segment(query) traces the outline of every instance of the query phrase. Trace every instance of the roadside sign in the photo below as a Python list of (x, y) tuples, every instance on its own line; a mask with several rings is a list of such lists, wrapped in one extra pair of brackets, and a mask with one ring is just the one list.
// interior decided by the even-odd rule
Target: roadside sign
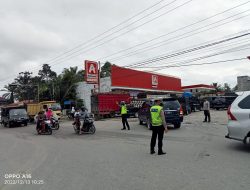
[(156, 75), (152, 75), (152, 87), (157, 88), (158, 84), (158, 76)]
[(88, 83), (94, 84), (98, 84), (99, 80), (99, 75), (98, 64), (97, 62), (85, 60), (85, 81)]

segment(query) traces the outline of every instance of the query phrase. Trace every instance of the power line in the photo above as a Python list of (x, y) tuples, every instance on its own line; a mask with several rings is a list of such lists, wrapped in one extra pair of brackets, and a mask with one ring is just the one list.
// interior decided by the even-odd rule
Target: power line
[[(210, 54), (208, 55), (221, 55), (225, 53), (237, 52), (238, 51), (245, 50), (243, 49), (238, 49), (246, 46), (249, 46), (250, 44), (250, 43), (246, 44), (239, 43), (237, 44), (233, 44), (234, 45), (239, 45), (239, 46), (224, 50), (218, 53)], [(135, 66), (132, 68), (159, 68), (164, 65), (163, 64), (162, 62), (158, 63), (160, 62), (154, 62), (152, 66), (152, 63), (151, 66)], [(232, 46), (232, 44), (230, 44), (229, 46), (217, 47), (219, 48), (212, 49), (213, 47), (209, 48), (211, 49), (210, 51), (212, 50), (213, 51), (217, 49), (228, 48)], [(173, 61), (169, 61), (168, 64), (175, 63), (180, 63), (182, 61), (186, 61), (184, 60), (177, 60)], [(200, 50), (196, 50), (199, 51), (194, 53), (196, 54), (192, 55), (192, 52), (191, 54), (192, 56), (196, 55), (200, 54), (199, 55), (203, 52), (200, 52)], [(153, 66), (157, 63), (162, 65), (160, 66)], [(190, 59), (189, 60), (189, 61), (193, 60), (196, 58), (192, 58)], [(206, 52), (208, 52), (207, 49), (201, 49), (204, 50), (202, 51), (206, 50)], [(250, 41), (250, 40), (247, 40), (249, 41), (245, 41), (248, 42)]]
[(208, 17), (204, 19), (202, 19), (198, 21), (191, 24), (187, 25), (183, 27), (181, 27), (175, 30), (162, 35), (147, 41), (130, 47), (116, 52), (108, 55), (108, 56), (98, 58), (97, 60), (100, 60), (108, 58), (118, 54), (129, 50), (134, 48), (148, 43), (159, 39), (161, 38), (169, 35), (182, 30), (198, 24), (203, 22), (220, 15), (230, 11), (234, 9), (238, 8), (244, 5), (245, 5), (250, 2), (250, 1), (248, 1), (233, 7), (225, 10), (223, 11)]
[(248, 58), (241, 58), (237, 59), (225, 60), (213, 62), (201, 63), (199, 63), (195, 64), (197, 63), (192, 64), (184, 65), (186, 64), (180, 65), (173, 65), (165, 66), (164, 68), (179, 67), (195, 66), (208, 65), (219, 63), (224, 63), (228, 62), (237, 61), (245, 60)]
[[(248, 58), (244, 57), (246, 58), (240, 58), (227, 60), (223, 60), (214, 62), (210, 62), (200, 63), (187, 65), (171, 66), (167, 66), (164, 68), (177, 67), (185, 67), (189, 66), (202, 65), (209, 65), (219, 63), (224, 63), (228, 62), (237, 61), (245, 60)], [(120, 77), (118, 76), (119, 77), (114, 77), (111, 79), (117, 79), (126, 77), (130, 77), (137, 76), (143, 74), (143, 72), (139, 72), (141, 73), (133, 74), (128, 74), (124, 76), (124, 75)], [(152, 73), (160, 70), (156, 69), (151, 71), (150, 72)], [(157, 74), (159, 74), (158, 72)]]
[(56, 59), (70, 52), (83, 46), (83, 45), (87, 45), (90, 42), (96, 39), (97, 39), (103, 35), (124, 24), (128, 22), (138, 16), (149, 10), (158, 5), (164, 1), (167, 1), (165, 0), (161, 0), (157, 2), (143, 10), (130, 17), (126, 19), (120, 23), (99, 34), (88, 40), (82, 43), (81, 43), (73, 48), (62, 53), (61, 53), (55, 57), (50, 59), (44, 63), (47, 63)]
[[(56, 60), (49, 64), (53, 64), (53, 63), (57, 64), (57, 62), (62, 60), (66, 58), (66, 60), (67, 60), (80, 55), (83, 53), (85, 53), (97, 48), (122, 36), (132, 31), (149, 23), (167, 14), (172, 12), (177, 9), (189, 3), (194, 0), (189, 0), (184, 3), (174, 8), (169, 10), (169, 11), (162, 13), (164, 14), (158, 15), (158, 16), (151, 19), (133, 28), (120, 34), (105, 41), (95, 46), (88, 48), (90, 49), (83, 50), (85, 51), (80, 50), (73, 52), (70, 54), (66, 55), (66, 56)], [(79, 54), (76, 54), (77, 53)]]
[[(169, 63), (172, 67), (173, 66), (180, 65), (190, 63), (197, 61), (198, 61), (209, 58), (225, 54), (230, 53), (236, 52), (244, 50), (246, 50), (250, 49), (249, 47), (247, 48), (239, 49), (237, 48), (241, 48), (245, 46), (249, 46), (250, 44), (246, 44), (246, 45), (241, 46), (225, 50), (223, 50), (223, 51), (211, 54), (199, 57), (187, 60), (177, 61), (173, 62), (165, 63), (166, 65), (161, 64), (160, 66), (151, 66), (135, 67), (136, 68), (163, 68), (167, 66), (167, 64), (169, 67)], [(170, 64), (171, 63), (176, 63), (174, 64)]]
[[(139, 53), (141, 53), (154, 49), (161, 47), (165, 45), (169, 45), (171, 43), (182, 40), (186, 38), (191, 37), (198, 34), (211, 30), (215, 28), (223, 26), (236, 20), (237, 20), (241, 19), (250, 15), (250, 14), (245, 15), (243, 16), (215, 26), (199, 31), (200, 30), (207, 27), (218, 23), (226, 20), (244, 13), (249, 11), (250, 9), (249, 10), (242, 12), (232, 16), (226, 18), (215, 22), (202, 27), (185, 33), (168, 39), (154, 44), (152, 44), (157, 46), (151, 46), (153, 45), (147, 46), (145, 47), (134, 51), (126, 54), (122, 56), (111, 59), (110, 61), (113, 62), (117, 60), (121, 60), (121, 59), (135, 55)], [(192, 35), (192, 32), (196, 32), (194, 33)], [(186, 34), (191, 34), (189, 35)], [(182, 36), (184, 37), (181, 37)]]
[(243, 34), (229, 38), (222, 40), (214, 42), (204, 45), (200, 46), (185, 50), (175, 53), (163, 56), (157, 58), (151, 59), (134, 64), (131, 64), (124, 67), (131, 67), (144, 65), (152, 63), (158, 61), (171, 58), (174, 57), (189, 53), (195, 51), (209, 47), (224, 43), (230, 41), (244, 37), (250, 35), (250, 33), (247, 33)]

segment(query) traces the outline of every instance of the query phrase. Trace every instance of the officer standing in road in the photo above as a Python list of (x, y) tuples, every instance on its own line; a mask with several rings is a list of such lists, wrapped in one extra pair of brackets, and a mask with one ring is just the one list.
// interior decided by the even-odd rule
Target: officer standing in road
[(158, 155), (162, 155), (167, 154), (162, 150), (163, 142), (164, 131), (167, 132), (169, 132), (168, 131), (165, 119), (164, 111), (162, 106), (160, 106), (161, 102), (160, 100), (155, 100), (155, 105), (151, 107), (150, 111), (151, 115), (151, 122), (152, 134), (150, 147), (151, 149), (150, 153), (154, 155), (155, 151), (154, 149), (156, 144), (156, 139), (158, 135)]
[(127, 120), (128, 116), (127, 111), (127, 107), (124, 101), (121, 101), (120, 105), (121, 111), (122, 120), (123, 128), (120, 130), (126, 130), (126, 125), (127, 127), (127, 129), (130, 130), (130, 128), (129, 124)]

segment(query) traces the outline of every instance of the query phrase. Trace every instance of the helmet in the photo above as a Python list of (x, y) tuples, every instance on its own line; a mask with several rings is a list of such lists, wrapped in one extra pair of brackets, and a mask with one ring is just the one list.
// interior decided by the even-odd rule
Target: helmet
[(125, 101), (121, 101), (121, 103), (120, 101), (121, 105), (125, 105)]

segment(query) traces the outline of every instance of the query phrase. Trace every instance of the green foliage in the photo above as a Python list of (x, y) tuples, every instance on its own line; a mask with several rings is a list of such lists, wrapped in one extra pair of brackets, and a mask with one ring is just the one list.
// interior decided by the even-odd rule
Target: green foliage
[(28, 72), (29, 71), (19, 73), (18, 77), (14, 81), (14, 82), (6, 86), (9, 91), (14, 93), (15, 97), (19, 100), (38, 100), (38, 88), (39, 90), (39, 101), (48, 100), (55, 100), (59, 102), (62, 102), (67, 99), (71, 99), (76, 100), (76, 83), (84, 80), (84, 71), (82, 70), (78, 71), (78, 68), (76, 67), (65, 68), (62, 73), (57, 76), (56, 72), (52, 71), (50, 66), (47, 64), (43, 64), (42, 69), (38, 71), (38, 76), (32, 76), (32, 73)]
[(111, 76), (111, 66), (112, 66), (110, 62), (106, 62), (101, 68), (100, 78), (101, 77), (102, 78)]
[(38, 89), (36, 84), (34, 84), (33, 78), (31, 72), (26, 71), (24, 72), (20, 72), (17, 78), (14, 79), (14, 82), (13, 82), (5, 87), (14, 94), (14, 98), (21, 100), (29, 100), (34, 99), (35, 96), (37, 99), (37, 91)]

